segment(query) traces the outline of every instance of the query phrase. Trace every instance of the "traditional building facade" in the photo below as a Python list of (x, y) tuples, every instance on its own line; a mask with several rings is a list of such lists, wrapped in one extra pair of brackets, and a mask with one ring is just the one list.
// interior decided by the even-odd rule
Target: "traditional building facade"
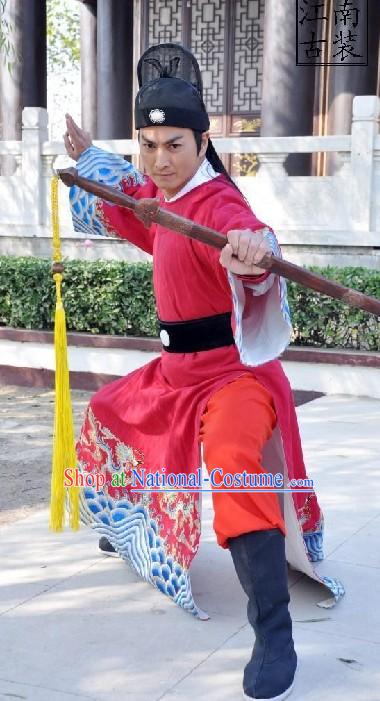
[[(140, 54), (149, 45), (164, 41), (181, 42), (195, 53), (202, 69), (205, 103), (210, 115), (213, 136), (277, 136), (347, 134), (350, 130), (353, 96), (358, 95), (379, 95), (380, 1), (368, 0), (368, 34), (360, 32), (359, 49), (368, 51), (368, 65), (296, 65), (297, 29), (296, 4), (290, 0), (116, 0), (78, 0), (81, 4), (82, 123), (94, 136), (104, 139), (128, 138), (133, 135), (133, 97), (136, 91), (135, 67)], [(20, 132), (21, 109), (25, 106), (46, 106), (46, 0), (7, 0), (14, 19), (14, 40), (16, 50), (23, 58), (11, 76), (2, 68), (0, 112), (3, 139), (18, 139)], [(364, 8), (367, 0), (298, 0), (309, 29), (314, 35), (316, 44), (325, 42), (325, 64), (331, 62), (337, 15), (346, 6)], [(313, 156), (293, 154), (287, 158), (286, 168), (289, 174), (325, 174), (334, 171), (334, 154)], [(254, 154), (235, 154), (224, 157), (232, 175), (255, 174), (257, 165)], [(355, 12), (345, 18), (347, 31), (355, 32)]]

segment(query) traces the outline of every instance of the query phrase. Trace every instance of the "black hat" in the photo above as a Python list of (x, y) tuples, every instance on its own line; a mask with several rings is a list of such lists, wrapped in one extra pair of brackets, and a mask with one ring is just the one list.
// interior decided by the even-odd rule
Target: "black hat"
[(141, 57), (138, 63), (137, 70), (139, 89), (135, 102), (135, 123), (136, 129), (149, 126), (171, 126), (194, 129), (200, 131), (207, 131), (210, 126), (209, 118), (203, 100), (202, 93), (203, 87), (198, 63), (192, 53), (179, 44), (166, 43), (150, 47)]

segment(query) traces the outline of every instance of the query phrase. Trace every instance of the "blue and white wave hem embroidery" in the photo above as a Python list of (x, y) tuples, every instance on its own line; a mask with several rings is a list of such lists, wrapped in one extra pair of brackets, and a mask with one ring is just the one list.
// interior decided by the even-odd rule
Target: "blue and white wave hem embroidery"
[[(290, 343), (292, 332), (292, 327), (285, 279), (272, 273), (261, 283), (243, 281), (228, 270), (227, 274), (231, 289), (235, 320), (236, 320), (235, 341), (242, 363), (249, 366), (257, 366), (278, 358)], [(265, 236), (269, 242), (274, 255), (282, 257), (281, 251), (275, 235), (270, 229), (266, 227)]]
[[(134, 167), (130, 162), (125, 160), (122, 156), (105, 151), (94, 146), (90, 146), (80, 156), (77, 162), (77, 168), (79, 176), (122, 190), (122, 182), (126, 180), (129, 185), (144, 184), (144, 175)], [(74, 230), (94, 235), (109, 236), (109, 232), (105, 228), (97, 213), (96, 206), (98, 198), (93, 194), (87, 192), (76, 186), (71, 186), (69, 197)]]
[[(312, 533), (304, 533), (303, 537), (308, 553), (311, 562), (318, 562), (324, 560), (323, 545), (323, 529)], [(334, 598), (328, 599), (317, 604), (321, 608), (330, 608), (336, 604), (345, 594), (345, 589), (342, 583), (337, 579), (331, 577), (318, 575), (320, 579), (331, 592)]]
[(196, 605), (193, 598), (189, 574), (173, 557), (166, 555), (164, 541), (158, 534), (158, 526), (156, 521), (149, 516), (149, 510), (141, 504), (134, 504), (126, 498), (116, 501), (102, 491), (98, 492), (88, 487), (81, 490), (80, 499), (80, 511), (82, 523), (89, 525), (101, 535), (105, 536), (122, 558), (128, 562), (139, 576), (154, 586), (171, 599), (179, 606), (194, 616), (202, 620), (206, 620), (210, 617)]
[[(321, 575), (315, 570), (314, 571), (318, 579), (318, 580), (328, 588), (332, 595), (333, 596), (316, 604), (317, 606), (324, 609), (331, 608), (345, 595), (345, 589), (342, 583), (338, 579), (327, 576)], [(310, 562), (318, 562), (324, 559), (323, 547), (324, 531), (323, 526), (321, 530), (303, 534), (303, 539), (309, 556)]]
[(324, 560), (323, 547), (323, 531), (321, 530), (310, 533), (304, 533), (303, 537), (309, 556), (311, 562), (316, 562)]
[(317, 603), (317, 606), (324, 609), (331, 608), (345, 595), (345, 589), (342, 583), (337, 579), (326, 576), (319, 576), (319, 580), (329, 589), (333, 596), (333, 597), (321, 602)]

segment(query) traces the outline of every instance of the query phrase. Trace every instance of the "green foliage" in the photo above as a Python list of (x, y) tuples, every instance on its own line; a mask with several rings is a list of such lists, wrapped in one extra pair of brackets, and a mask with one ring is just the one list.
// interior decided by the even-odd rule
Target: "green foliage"
[(32, 258), (0, 257), (0, 322), (11, 326), (27, 328), (52, 328), (52, 311), (54, 300), (54, 291), (52, 286), (49, 282), (49, 272), (50, 266), (49, 261)]
[[(155, 305), (152, 287), (152, 272), (150, 263), (130, 263), (115, 261), (84, 262), (80, 261), (70, 261), (65, 263), (63, 290), (68, 329), (99, 334), (109, 334), (153, 336), (157, 334)], [(52, 278), (50, 261), (33, 258), (0, 257), (0, 324), (18, 328), (52, 329), (55, 305), (55, 286)]]
[(1, 56), (0, 67), (3, 62), (10, 72), (11, 72), (15, 59), (15, 50), (10, 38), (12, 30), (12, 27), (5, 13), (7, 0), (0, 0), (0, 50)]
[[(47, 53), (49, 70), (55, 71), (69, 68), (80, 69), (80, 31), (79, 4), (73, 0), (47, 0)], [(14, 48), (11, 39), (12, 28), (6, 13), (7, 0), (0, 0), (0, 50), (3, 62), (10, 71), (16, 59)]]
[(80, 34), (79, 3), (66, 0), (47, 0), (47, 39), (48, 61), (49, 69), (54, 71), (67, 68), (79, 69), (80, 61)]
[(131, 263), (111, 261), (84, 262), (73, 261), (65, 264), (66, 271), (63, 289), (68, 325), (70, 329), (95, 333), (150, 336), (157, 334), (155, 305), (152, 286), (152, 271), (150, 263)]
[[(331, 298), (290, 282), (288, 286), (289, 301), (292, 312), (292, 319), (294, 331), (294, 344), (304, 346), (346, 348), (369, 351), (380, 351), (380, 322), (375, 316), (351, 307)], [(321, 268), (312, 267), (311, 270), (348, 287), (355, 289), (368, 295), (380, 298), (380, 272), (358, 267), (338, 268), (333, 267)]]
[[(150, 336), (156, 336), (158, 331), (152, 283), (152, 263), (131, 263), (116, 261), (100, 261), (94, 262), (70, 261), (65, 263), (63, 290), (68, 329), (98, 334)], [(380, 350), (380, 322), (375, 317), (293, 283), (288, 283), (288, 289), (294, 329), (294, 344), (302, 346), (329, 347), (374, 351)], [(55, 294), (50, 261), (34, 258), (0, 257), (0, 324), (12, 327), (40, 329), (53, 329)], [(380, 272), (359, 268), (339, 268), (322, 269), (313, 268), (314, 271), (374, 297), (380, 297)]]

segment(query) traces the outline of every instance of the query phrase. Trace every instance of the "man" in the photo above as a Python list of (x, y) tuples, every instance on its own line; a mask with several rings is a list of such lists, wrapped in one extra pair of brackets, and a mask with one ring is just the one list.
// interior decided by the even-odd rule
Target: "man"
[[(219, 545), (230, 550), (237, 575), (248, 597), (248, 617), (256, 636), (252, 657), (245, 668), (243, 686), (247, 699), (285, 699), (292, 690), (297, 663), (292, 635), (285, 551), (285, 535), (289, 541), (289, 562), (329, 588), (337, 601), (344, 591), (338, 581), (317, 576), (310, 562), (322, 558), (323, 518), (314, 492), (288, 494), (280, 498), (275, 491), (253, 491), (253, 481), (280, 475), (285, 489), (290, 478), (306, 477), (291, 390), (277, 358), (289, 342), (291, 328), (284, 281), (260, 268), (260, 261), (267, 252), (280, 253), (274, 233), (258, 221), (225, 170), (209, 139), (209, 119), (202, 100), (202, 85), (198, 64), (190, 52), (175, 44), (161, 44), (146, 51), (138, 65), (139, 90), (134, 107), (145, 176), (121, 158), (92, 147), (91, 139), (68, 115), (65, 143), (68, 154), (77, 161), (80, 175), (112, 184), (137, 198), (157, 198), (161, 207), (224, 233), (227, 240), (222, 252), (159, 226), (138, 221), (130, 211), (99, 200), (76, 187), (70, 193), (74, 224), (80, 231), (121, 236), (153, 255), (153, 278), (163, 349), (161, 357), (98, 391), (90, 401), (78, 445), (78, 460), (82, 471), (104, 473), (109, 483), (105, 490), (84, 489), (83, 516), (102, 536), (100, 547), (126, 558), (139, 574), (196, 616), (206, 618), (193, 601), (188, 570), (198, 547), (200, 531), (200, 495), (193, 490), (136, 491), (136, 475), (174, 474), (194, 477), (200, 462), (200, 443), (209, 475), (217, 475), (213, 496), (215, 531)], [(113, 474), (124, 474), (123, 486), (111, 486)]]

